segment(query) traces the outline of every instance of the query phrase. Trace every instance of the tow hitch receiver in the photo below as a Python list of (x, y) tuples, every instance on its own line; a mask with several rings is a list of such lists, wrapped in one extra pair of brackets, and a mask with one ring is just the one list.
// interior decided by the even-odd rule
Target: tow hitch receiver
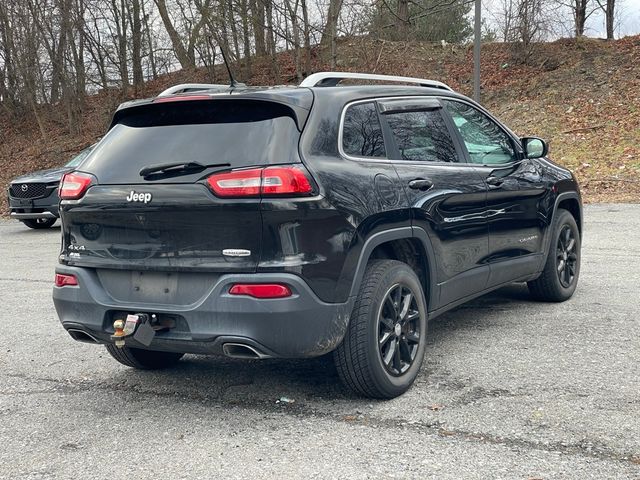
[(126, 320), (118, 319), (114, 321), (113, 326), (115, 331), (111, 338), (117, 347), (121, 348), (125, 346), (125, 339), (131, 337), (137, 342), (148, 347), (151, 343), (155, 335), (155, 330), (150, 324), (150, 319), (148, 314), (142, 313), (132, 314), (127, 315)]

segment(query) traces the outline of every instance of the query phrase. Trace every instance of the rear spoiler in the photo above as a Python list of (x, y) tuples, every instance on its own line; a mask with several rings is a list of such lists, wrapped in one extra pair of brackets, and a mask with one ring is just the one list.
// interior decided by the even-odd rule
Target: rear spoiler
[[(302, 131), (308, 117), (313, 101), (313, 95), (308, 89), (282, 89), (262, 90), (258, 92), (242, 93), (235, 93), (239, 90), (230, 91), (223, 94), (219, 93), (208, 94), (202, 91), (185, 94), (179, 94), (174, 96), (176, 103), (182, 99), (187, 100), (196, 95), (199, 101), (227, 101), (248, 100), (275, 103), (288, 107), (291, 111), (299, 131)], [(118, 107), (109, 126), (109, 130), (129, 115), (144, 113), (150, 113), (160, 105), (165, 104), (169, 96), (164, 96), (140, 100), (125, 102)], [(163, 99), (162, 103), (156, 103), (156, 99)], [(206, 95), (207, 99), (201, 98)]]

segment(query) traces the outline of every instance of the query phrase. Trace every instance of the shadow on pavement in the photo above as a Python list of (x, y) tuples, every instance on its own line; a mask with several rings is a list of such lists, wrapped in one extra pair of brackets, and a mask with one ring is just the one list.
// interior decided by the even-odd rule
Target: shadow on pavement
[[(358, 399), (341, 385), (330, 354), (318, 358), (303, 360), (286, 360), (280, 359), (253, 361), (237, 360), (220, 357), (187, 355), (176, 367), (163, 371), (138, 371), (130, 369), (121, 370), (114, 363), (113, 377), (106, 379), (107, 383), (133, 386), (136, 391), (150, 392), (167, 395), (175, 395), (196, 400), (223, 400), (230, 403), (240, 403), (244, 402), (259, 403), (265, 402), (276, 403), (282, 396), (298, 401), (327, 399), (325, 400)], [(472, 329), (480, 331), (491, 329), (491, 322), (487, 322), (489, 313), (500, 309), (508, 310), (508, 304), (530, 302), (526, 286), (516, 284), (503, 288), (455, 309), (430, 323), (429, 345), (437, 345), (453, 337), (457, 331)]]

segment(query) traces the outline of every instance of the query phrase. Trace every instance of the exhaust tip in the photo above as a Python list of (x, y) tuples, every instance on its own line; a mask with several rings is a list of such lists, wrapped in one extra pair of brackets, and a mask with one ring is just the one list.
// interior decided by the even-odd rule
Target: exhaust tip
[(101, 343), (100, 341), (91, 335), (81, 330), (73, 329), (68, 329), (67, 331), (73, 339), (80, 342), (87, 343), (97, 344)]
[(244, 359), (261, 359), (270, 358), (269, 355), (264, 354), (255, 348), (251, 346), (245, 344), (235, 343), (225, 343), (222, 348), (224, 355), (231, 358)]

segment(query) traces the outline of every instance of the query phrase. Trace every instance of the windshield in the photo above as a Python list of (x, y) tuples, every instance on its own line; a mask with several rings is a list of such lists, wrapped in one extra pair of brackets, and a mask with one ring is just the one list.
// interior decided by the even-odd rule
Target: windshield
[(75, 167), (79, 166), (82, 162), (88, 155), (93, 149), (95, 146), (95, 144), (88, 147), (83, 150), (69, 161), (65, 166), (68, 167)]

